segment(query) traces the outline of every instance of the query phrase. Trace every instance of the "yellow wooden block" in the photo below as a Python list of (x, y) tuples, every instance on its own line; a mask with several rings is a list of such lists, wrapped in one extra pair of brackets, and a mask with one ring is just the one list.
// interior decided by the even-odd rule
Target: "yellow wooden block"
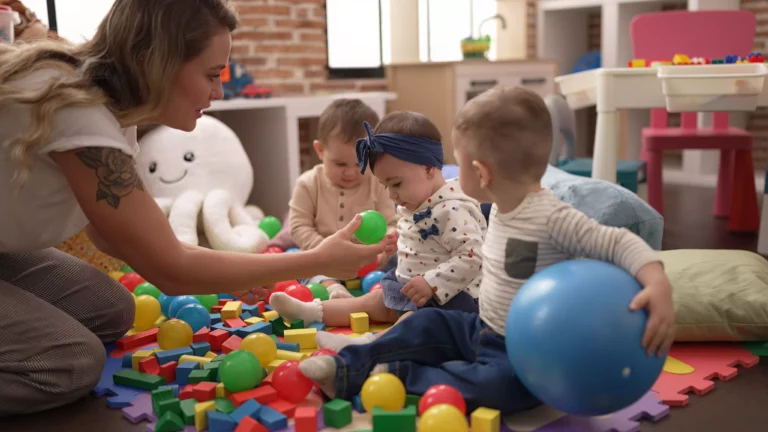
[(163, 350), (162, 348), (156, 347), (152, 350), (155, 353), (162, 352)]
[(304, 329), (284, 330), (284, 342), (293, 342), (298, 343), (301, 349), (317, 348), (316, 340), (317, 328), (308, 328)]
[(131, 336), (140, 333), (140, 332), (132, 328), (133, 329), (128, 330), (124, 335), (125, 336)]
[(223, 383), (218, 383), (216, 387), (216, 397), (219, 398), (227, 398), (230, 396), (230, 392), (226, 389)]
[(220, 315), (222, 320), (239, 318), (242, 312), (242, 301), (228, 301), (224, 306), (221, 311)]
[(264, 319), (259, 317), (252, 317), (247, 319), (246, 318), (245, 322), (250, 325), (255, 324), (260, 322), (264, 322)]
[(498, 410), (481, 407), (475, 410), (471, 415), (471, 432), (499, 432), (501, 420), (500, 411)]
[(150, 350), (139, 350), (134, 353), (131, 358), (132, 362), (132, 369), (138, 371), (138, 363), (143, 360), (150, 357), (154, 356), (154, 351)]
[(184, 362), (196, 362), (201, 366), (204, 364), (212, 362), (212, 358), (189, 355), (183, 355), (178, 359), (178, 364), (180, 364)]
[(694, 368), (686, 363), (672, 357), (667, 356), (663, 369), (665, 371), (669, 373), (676, 374), (690, 374), (694, 372)]
[(286, 360), (279, 359), (275, 359), (267, 365), (266, 370), (267, 368), (267, 373), (271, 373), (272, 372), (281, 364)]
[(194, 405), (195, 415), (195, 426), (197, 431), (201, 431), (207, 428), (207, 411), (216, 411), (215, 401), (206, 401)]
[(350, 327), (354, 333), (366, 333), (369, 329), (369, 317), (367, 313), (363, 312), (356, 313), (350, 313)]
[(270, 321), (275, 318), (279, 316), (277, 312), (275, 311), (264, 311), (266, 312), (262, 313), (262, 316), (265, 321)]
[(308, 358), (308, 354), (303, 353), (284, 350), (279, 350), (278, 348), (276, 358), (282, 360), (292, 360), (301, 361)]
[(219, 356), (214, 352), (210, 351), (203, 356), (206, 358), (208, 358), (212, 360)]
[(361, 280), (359, 279), (351, 279), (353, 280), (349, 280), (345, 281), (345, 285), (347, 289), (361, 289)]

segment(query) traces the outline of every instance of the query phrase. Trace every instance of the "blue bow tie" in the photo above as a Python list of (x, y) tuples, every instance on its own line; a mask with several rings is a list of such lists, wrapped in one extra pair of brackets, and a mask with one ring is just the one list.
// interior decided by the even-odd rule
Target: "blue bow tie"
[(419, 233), (422, 239), (425, 240), (429, 237), (433, 235), (437, 236), (440, 234), (439, 229), (435, 224), (432, 224), (431, 227), (424, 229), (419, 229)]
[(413, 215), (413, 219), (414, 223), (417, 223), (427, 218), (431, 218), (432, 216), (431, 207), (428, 207), (427, 209), (421, 212), (416, 213)]

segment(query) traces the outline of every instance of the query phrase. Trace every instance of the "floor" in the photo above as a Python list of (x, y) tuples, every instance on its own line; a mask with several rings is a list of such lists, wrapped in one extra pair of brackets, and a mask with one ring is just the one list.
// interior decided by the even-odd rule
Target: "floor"
[[(768, 360), (750, 369), (740, 371), (739, 375), (727, 384), (716, 384), (715, 389), (704, 397), (691, 396), (688, 407), (673, 409), (671, 414), (657, 424), (643, 423), (641, 430), (659, 432), (689, 430), (729, 430), (734, 432), (758, 430), (760, 424), (768, 424)], [(740, 249), (756, 251), (757, 235), (732, 235), (727, 232), (727, 222), (710, 217), (714, 193), (713, 189), (670, 186), (665, 191), (666, 221), (663, 249)], [(108, 409), (104, 400), (88, 397), (74, 404), (42, 414), (0, 420), (0, 431), (11, 431), (18, 432), (55, 430), (59, 432), (107, 431), (114, 432), (138, 432), (147, 429), (142, 425), (132, 425), (123, 419), (120, 410)]]

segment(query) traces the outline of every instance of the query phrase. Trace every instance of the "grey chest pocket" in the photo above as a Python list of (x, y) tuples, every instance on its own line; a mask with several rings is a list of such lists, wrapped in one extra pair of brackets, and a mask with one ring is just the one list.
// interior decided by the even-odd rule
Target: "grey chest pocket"
[(504, 264), (506, 273), (512, 278), (517, 279), (528, 279), (534, 274), (536, 267), (538, 248), (538, 243), (517, 239), (511, 238), (507, 240), (505, 254), (505, 259)]

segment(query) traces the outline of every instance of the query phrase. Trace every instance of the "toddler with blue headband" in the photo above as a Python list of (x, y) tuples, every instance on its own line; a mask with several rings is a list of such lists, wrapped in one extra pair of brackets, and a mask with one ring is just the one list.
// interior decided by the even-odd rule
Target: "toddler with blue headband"
[[(456, 180), (446, 181), (440, 172), (444, 161), (440, 134), (436, 126), (423, 115), (411, 112), (394, 112), (384, 117), (374, 131), (365, 123), (369, 135), (356, 141), (357, 158), (363, 172), (369, 169), (387, 189), (390, 197), (397, 205), (398, 262), (396, 268), (389, 271), (381, 282), (382, 288), (357, 298), (334, 299), (304, 303), (280, 293), (273, 294), (270, 300), (274, 309), (287, 320), (302, 319), (305, 323), (322, 322), (330, 326), (349, 326), (349, 313), (366, 312), (374, 322), (395, 322), (403, 319), (411, 312), (430, 307), (474, 313), (478, 312), (477, 300), (482, 277), (482, 246), (487, 226), (478, 201), (465, 195)], [(375, 338), (369, 333), (355, 339), (319, 331), (316, 341), (320, 347), (333, 349), (351, 343), (367, 343)]]

